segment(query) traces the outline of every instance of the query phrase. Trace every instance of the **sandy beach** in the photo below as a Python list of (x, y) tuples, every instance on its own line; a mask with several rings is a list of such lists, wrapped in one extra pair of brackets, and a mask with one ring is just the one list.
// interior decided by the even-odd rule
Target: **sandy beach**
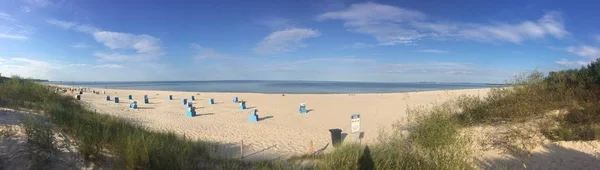
[[(304, 154), (311, 150), (318, 150), (328, 145), (331, 141), (329, 129), (340, 128), (345, 133), (350, 133), (350, 118), (352, 114), (361, 114), (361, 130), (365, 136), (358, 142), (368, 143), (376, 140), (381, 129), (389, 128), (396, 121), (406, 118), (406, 109), (421, 106), (426, 106), (436, 103), (440, 103), (464, 94), (469, 95), (485, 95), (490, 89), (478, 89), (372, 94), (288, 94), (284, 96), (279, 94), (235, 93), (207, 93), (164, 91), (101, 89), (94, 89), (107, 92), (104, 94), (83, 93), (81, 100), (98, 112), (125, 118), (155, 130), (173, 131), (184, 135), (188, 138), (221, 143), (223, 147), (219, 148), (222, 153), (230, 153), (226, 156), (239, 158), (239, 146), (242, 140), (244, 145), (244, 160), (259, 160), (285, 158), (294, 155)], [(198, 116), (190, 118), (186, 116), (186, 108), (181, 101), (184, 97), (189, 100), (192, 95), (197, 99), (192, 103), (196, 108)], [(259, 122), (251, 122), (247, 119), (251, 109), (258, 109)], [(239, 104), (232, 102), (233, 96), (246, 101), (247, 110), (239, 110)], [(127, 95), (132, 95), (134, 100), (138, 102), (139, 109), (129, 109)], [(308, 112), (304, 115), (298, 112), (299, 103), (306, 103)], [(356, 136), (349, 135), (345, 137), (344, 142), (349, 142), (359, 140)], [(148, 95), (149, 104), (143, 104), (143, 95)], [(117, 95), (120, 99), (120, 103), (115, 104), (112, 100)], [(208, 104), (209, 98), (213, 98), (216, 103), (212, 105)], [(106, 95), (110, 95), (111, 101), (106, 101)], [(168, 100), (168, 95), (173, 95), (173, 100)], [(331, 144), (328, 149), (332, 148)]]

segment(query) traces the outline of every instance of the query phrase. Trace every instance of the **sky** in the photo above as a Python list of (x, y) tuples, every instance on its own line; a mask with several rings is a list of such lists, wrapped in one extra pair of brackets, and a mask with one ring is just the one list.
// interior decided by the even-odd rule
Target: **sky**
[(4, 76), (14, 75), (57, 81), (164, 81), (187, 80), (305, 80), (328, 81), (405, 82), (425, 81), (430, 82), (459, 82), (502, 83), (519, 74), (536, 70), (544, 72), (581, 67), (600, 57), (600, 23), (597, 19), (600, 1), (516, 1), (444, 0), (426, 1), (420, 0), (388, 1), (314, 0), (293, 1), (289, 0), (260, 0), (168, 1), (146, 0), (1, 0), (0, 5), (0, 73)]

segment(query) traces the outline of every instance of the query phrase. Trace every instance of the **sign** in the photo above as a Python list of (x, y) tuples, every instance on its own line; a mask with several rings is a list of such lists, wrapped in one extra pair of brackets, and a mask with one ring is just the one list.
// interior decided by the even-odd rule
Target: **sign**
[(355, 133), (360, 131), (360, 114), (355, 114), (351, 116), (351, 133)]

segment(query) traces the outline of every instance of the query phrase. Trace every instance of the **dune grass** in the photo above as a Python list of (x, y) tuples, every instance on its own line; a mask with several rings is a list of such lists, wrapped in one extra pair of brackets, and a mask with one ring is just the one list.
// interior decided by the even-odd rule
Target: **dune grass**
[[(535, 119), (550, 119), (556, 122), (558, 126), (540, 126), (542, 133), (552, 140), (596, 140), (600, 139), (600, 86), (600, 58), (590, 64), (579, 69), (564, 70), (556, 72), (550, 72), (546, 77), (540, 72), (535, 72), (516, 78), (511, 86), (502, 88), (494, 88), (488, 93), (487, 97), (481, 98), (477, 96), (461, 96), (458, 100), (459, 106), (462, 111), (459, 117), (463, 125), (491, 124), (529, 121)], [(553, 116), (547, 114), (554, 110), (558, 110), (565, 113)]]
[(415, 118), (406, 122), (396, 122), (393, 129), (390, 133), (383, 133), (378, 142), (367, 146), (356, 144), (346, 144), (335, 150), (322, 156), (315, 169), (429, 169), (471, 169), (475, 168), (470, 164), (470, 153), (467, 147), (468, 143), (468, 138), (459, 132), (460, 124), (454, 115), (457, 110), (449, 104), (443, 104), (430, 109), (420, 108), (408, 110), (409, 114)]

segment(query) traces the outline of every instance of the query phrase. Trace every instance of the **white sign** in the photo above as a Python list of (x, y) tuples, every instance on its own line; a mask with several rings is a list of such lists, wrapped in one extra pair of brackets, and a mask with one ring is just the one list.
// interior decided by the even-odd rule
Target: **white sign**
[(360, 131), (360, 114), (355, 114), (351, 116), (351, 133), (355, 133)]

